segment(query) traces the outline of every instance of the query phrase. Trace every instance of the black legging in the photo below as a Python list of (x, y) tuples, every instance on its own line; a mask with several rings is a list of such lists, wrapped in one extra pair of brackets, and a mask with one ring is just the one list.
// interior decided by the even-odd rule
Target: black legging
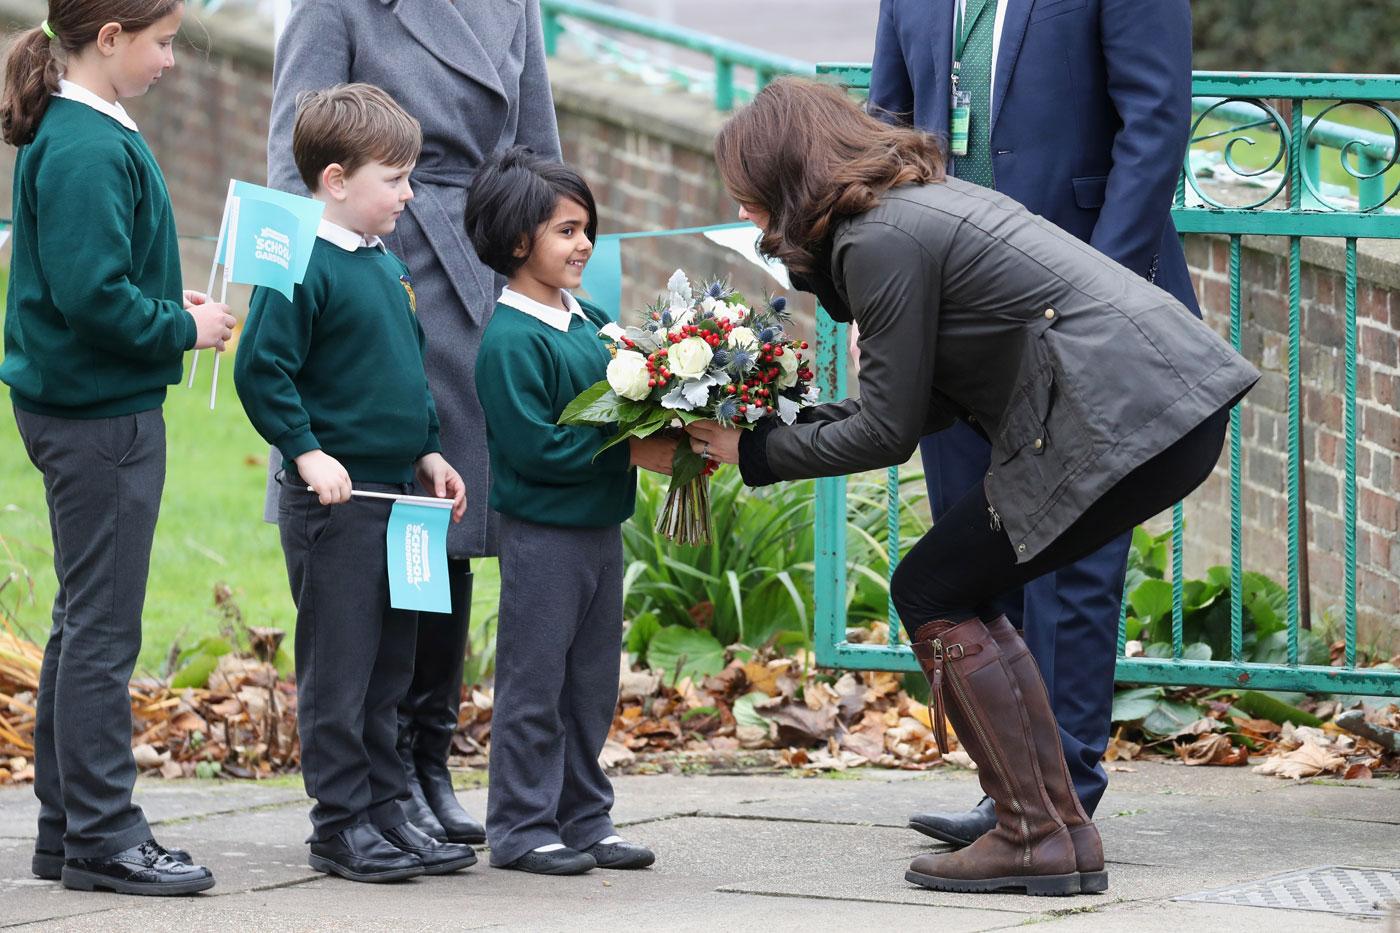
[(1206, 480), (1219, 460), (1228, 423), (1228, 407), (1216, 413), (1159, 454), (1129, 473), (1093, 504), (1075, 523), (1032, 559), (1020, 564), (1006, 531), (992, 528), (984, 488), (980, 483), (957, 501), (911, 549), (899, 564), (891, 581), (891, 595), (904, 626), (911, 634), (929, 620), (961, 621), (990, 612), (989, 603), (1002, 593), (1091, 554), (1112, 539), (1173, 505)]

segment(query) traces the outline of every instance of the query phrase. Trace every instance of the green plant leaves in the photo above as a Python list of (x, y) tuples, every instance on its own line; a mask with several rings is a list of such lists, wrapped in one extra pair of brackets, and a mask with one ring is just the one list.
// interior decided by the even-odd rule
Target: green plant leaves
[(217, 667), (220, 657), (231, 652), (233, 647), (222, 637), (211, 635), (203, 638), (178, 655), (175, 672), (171, 680), (172, 689), (202, 688), (207, 685), (209, 678)]
[(636, 663), (645, 664), (650, 643), (654, 636), (661, 629), (661, 624), (653, 613), (642, 613), (631, 619), (625, 637), (626, 650), (635, 657)]
[(567, 405), (556, 422), (561, 425), (602, 425), (613, 424), (619, 420), (619, 406), (624, 402), (612, 389), (606, 379), (598, 382), (588, 388)]
[(709, 633), (695, 629), (678, 626), (662, 626), (653, 634), (647, 647), (647, 656), (650, 669), (661, 673), (671, 685), (686, 677), (693, 678), (718, 674), (725, 666), (724, 646)]

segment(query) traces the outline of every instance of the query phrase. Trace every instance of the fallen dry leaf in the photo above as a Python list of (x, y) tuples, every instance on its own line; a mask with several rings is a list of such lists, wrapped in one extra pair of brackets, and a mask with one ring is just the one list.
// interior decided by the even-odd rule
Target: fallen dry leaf
[(1319, 744), (1307, 742), (1290, 751), (1277, 752), (1253, 769), (1254, 773), (1278, 776), (1284, 778), (1296, 780), (1324, 773), (1339, 773), (1345, 766), (1345, 759)]
[(1234, 747), (1227, 735), (1214, 733), (1208, 735), (1204, 735), (1190, 743), (1179, 743), (1174, 746), (1177, 754), (1187, 766), (1240, 766), (1248, 763), (1248, 749)]

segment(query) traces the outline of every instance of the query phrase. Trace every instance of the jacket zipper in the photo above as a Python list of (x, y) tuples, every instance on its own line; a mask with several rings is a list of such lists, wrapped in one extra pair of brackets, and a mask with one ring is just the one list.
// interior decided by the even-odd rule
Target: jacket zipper
[(1002, 520), (995, 507), (989, 504), (987, 508), (990, 518), (990, 526), (991, 530), (996, 531), (1002, 530)]
[[(1031, 863), (1031, 850), (1028, 823), (1022, 806), (994, 745), (983, 729), (979, 719), (974, 713), (960, 682), (961, 678), (954, 671), (953, 666), (947, 668), (948, 682), (952, 685), (967, 716), (987, 752), (993, 766), (1008, 792), (1012, 809), (1018, 816), (1023, 848), (1023, 867), (1029, 868)], [(944, 646), (940, 639), (933, 639), (933, 645), (937, 656), (941, 657), (944, 653)]]

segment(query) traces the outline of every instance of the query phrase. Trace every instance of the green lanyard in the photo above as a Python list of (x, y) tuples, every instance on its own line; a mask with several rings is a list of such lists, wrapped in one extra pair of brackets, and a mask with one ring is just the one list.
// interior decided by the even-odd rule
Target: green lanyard
[(954, 36), (955, 48), (952, 65), (949, 140), (949, 151), (952, 156), (963, 156), (967, 154), (971, 119), (971, 95), (959, 87), (961, 59), (971, 34), (987, 7), (987, 3), (996, 0), (980, 0), (981, 4), (971, 23), (963, 25), (965, 3), (975, 0), (954, 0), (955, 6)]

